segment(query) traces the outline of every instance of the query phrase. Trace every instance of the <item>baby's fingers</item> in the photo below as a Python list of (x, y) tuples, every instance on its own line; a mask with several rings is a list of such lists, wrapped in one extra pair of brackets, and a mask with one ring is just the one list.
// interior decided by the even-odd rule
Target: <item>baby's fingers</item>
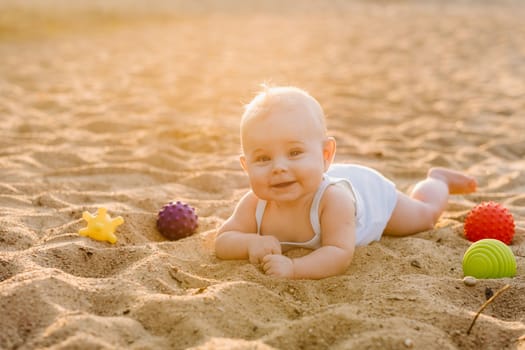
[(265, 256), (264, 256), (261, 262), (263, 271), (266, 273), (268, 273), (273, 265), (272, 262), (272, 256), (273, 255), (269, 254)]
[(261, 264), (262, 262), (263, 266), (268, 263), (272, 261), (272, 256), (275, 254), (271, 254), (272, 253), (265, 255), (261, 260)]
[(281, 256), (280, 254), (269, 254), (271, 255), (266, 255), (262, 260), (262, 268), (265, 273), (266, 274), (272, 276), (282, 276), (280, 265), (280, 261), (279, 260)]

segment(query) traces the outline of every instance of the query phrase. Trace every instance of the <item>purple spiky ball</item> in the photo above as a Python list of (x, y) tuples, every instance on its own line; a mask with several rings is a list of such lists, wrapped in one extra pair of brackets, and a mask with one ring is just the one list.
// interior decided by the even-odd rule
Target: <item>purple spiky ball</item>
[(157, 227), (160, 233), (165, 237), (171, 240), (177, 240), (189, 236), (195, 232), (198, 226), (198, 217), (195, 213), (195, 209), (187, 204), (178, 201), (176, 202), (171, 202), (167, 204), (159, 211), (157, 221)]

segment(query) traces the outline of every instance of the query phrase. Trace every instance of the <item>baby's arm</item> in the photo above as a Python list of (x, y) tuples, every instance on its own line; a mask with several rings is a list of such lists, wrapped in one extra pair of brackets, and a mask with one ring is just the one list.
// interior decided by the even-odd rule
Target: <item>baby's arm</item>
[(219, 228), (215, 242), (215, 252), (217, 257), (223, 259), (248, 259), (252, 263), (260, 263), (265, 255), (272, 254), (281, 254), (281, 248), (279, 240), (272, 236), (260, 236), (256, 232), (255, 210), (257, 203), (257, 199), (252, 192), (248, 192), (238, 203), (231, 217), (225, 221), (223, 225)]
[(321, 219), (322, 247), (302, 257), (293, 259), (280, 255), (267, 255), (263, 260), (263, 268), (266, 274), (297, 279), (319, 279), (343, 273), (348, 267), (353, 257), (355, 242), (355, 208), (352, 198), (346, 189), (336, 186), (330, 186), (326, 191), (321, 202)]

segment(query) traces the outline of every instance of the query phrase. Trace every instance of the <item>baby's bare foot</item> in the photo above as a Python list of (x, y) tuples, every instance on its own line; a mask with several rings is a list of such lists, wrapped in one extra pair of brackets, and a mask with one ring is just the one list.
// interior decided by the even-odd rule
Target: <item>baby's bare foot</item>
[(477, 186), (477, 182), (475, 178), (471, 176), (464, 174), (460, 172), (445, 168), (431, 168), (428, 173), (428, 176), (442, 181), (448, 185), (450, 194), (465, 194), (470, 193), (476, 191)]

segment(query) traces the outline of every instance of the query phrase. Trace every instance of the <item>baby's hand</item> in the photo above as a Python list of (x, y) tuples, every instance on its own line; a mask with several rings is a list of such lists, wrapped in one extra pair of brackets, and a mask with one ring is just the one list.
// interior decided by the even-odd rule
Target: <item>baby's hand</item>
[(275, 254), (271, 255), (267, 255), (263, 258), (262, 265), (264, 272), (268, 275), (289, 278), (293, 278), (294, 274), (294, 265), (292, 259), (289, 258), (283, 255), (278, 255)]
[(264, 257), (270, 254), (281, 254), (281, 246), (279, 240), (273, 236), (257, 236), (257, 239), (252, 240), (249, 245), (248, 248), (249, 261), (254, 264), (261, 263)]

